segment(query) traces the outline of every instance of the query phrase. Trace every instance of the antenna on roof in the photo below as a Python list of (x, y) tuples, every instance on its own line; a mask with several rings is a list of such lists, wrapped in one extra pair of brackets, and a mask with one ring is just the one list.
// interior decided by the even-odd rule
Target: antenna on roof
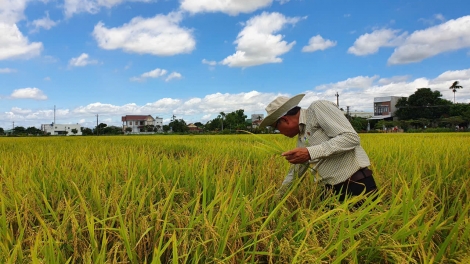
[(172, 121), (173, 121), (177, 118), (176, 117), (173, 113), (172, 117)]

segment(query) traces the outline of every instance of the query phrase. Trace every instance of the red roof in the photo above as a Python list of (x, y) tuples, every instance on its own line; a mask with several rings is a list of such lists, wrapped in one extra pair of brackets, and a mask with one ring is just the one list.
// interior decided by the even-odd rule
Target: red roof
[(126, 121), (135, 121), (148, 120), (146, 119), (150, 116), (153, 120), (153, 117), (149, 115), (125, 115), (127, 116), (122, 116), (122, 120), (123, 122)]

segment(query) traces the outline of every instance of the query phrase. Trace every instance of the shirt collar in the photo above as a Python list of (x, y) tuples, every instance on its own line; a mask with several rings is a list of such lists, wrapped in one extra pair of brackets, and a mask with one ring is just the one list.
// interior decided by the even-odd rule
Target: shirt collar
[(304, 134), (305, 130), (306, 120), (306, 110), (304, 109), (300, 109), (299, 120), (299, 133), (300, 135)]

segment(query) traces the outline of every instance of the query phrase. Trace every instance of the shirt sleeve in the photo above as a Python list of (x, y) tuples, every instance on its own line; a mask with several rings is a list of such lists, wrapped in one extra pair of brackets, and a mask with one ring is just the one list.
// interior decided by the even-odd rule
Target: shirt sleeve
[(330, 139), (317, 145), (307, 147), (312, 161), (313, 160), (327, 158), (327, 157), (340, 154), (353, 149), (360, 144), (360, 138), (343, 113), (335, 105), (330, 102), (324, 101), (315, 101), (309, 108), (309, 109), (321, 128)]

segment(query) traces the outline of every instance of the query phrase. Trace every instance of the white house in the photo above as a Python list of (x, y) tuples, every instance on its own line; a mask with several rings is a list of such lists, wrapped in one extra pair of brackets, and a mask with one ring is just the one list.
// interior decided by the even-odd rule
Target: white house
[(125, 115), (127, 116), (122, 116), (123, 127), (123, 131), (126, 131), (127, 127), (132, 129), (131, 133), (136, 133), (145, 132), (146, 128), (146, 126), (152, 126), (156, 128), (158, 129), (156, 130), (162, 130), (163, 124), (163, 118), (158, 117), (158, 116), (154, 118), (150, 115)]
[(252, 114), (251, 117), (252, 124), (252, 128), (257, 128), (264, 118), (264, 114)]
[[(57, 124), (51, 123), (53, 124), (42, 124), (41, 126), (41, 130), (44, 134), (57, 135), (68, 135), (66, 136), (73, 135), (82, 135), (81, 129), (81, 125), (77, 124)], [(78, 132), (75, 134), (71, 131), (75, 129)]]

